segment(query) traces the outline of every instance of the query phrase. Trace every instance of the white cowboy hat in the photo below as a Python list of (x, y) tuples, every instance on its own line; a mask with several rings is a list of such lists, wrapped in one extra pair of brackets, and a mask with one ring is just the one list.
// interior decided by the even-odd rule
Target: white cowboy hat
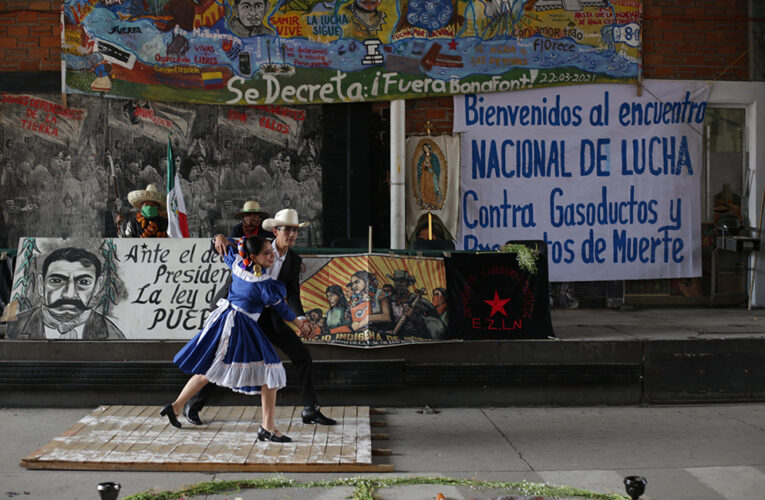
[(243, 206), (240, 212), (236, 213), (234, 217), (241, 218), (245, 215), (250, 214), (260, 214), (262, 218), (267, 218), (270, 214), (262, 209), (257, 201), (246, 201)]
[(309, 226), (310, 222), (306, 221), (302, 223), (298, 222), (298, 212), (294, 209), (283, 209), (275, 214), (274, 218), (269, 218), (264, 221), (262, 225), (264, 230), (269, 231), (276, 227), (286, 226), (302, 228)]
[(166, 203), (166, 199), (165, 194), (159, 192), (154, 184), (148, 184), (145, 190), (137, 190), (129, 192), (127, 197), (130, 204), (139, 210), (144, 202), (149, 201), (157, 203), (164, 208)]

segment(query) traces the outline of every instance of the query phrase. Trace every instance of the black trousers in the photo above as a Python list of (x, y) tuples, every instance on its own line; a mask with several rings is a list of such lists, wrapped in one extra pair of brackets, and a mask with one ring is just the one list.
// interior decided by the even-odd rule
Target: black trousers
[[(258, 323), (271, 343), (285, 354), (291, 361), (297, 372), (301, 400), (304, 406), (312, 406), (317, 404), (317, 397), (312, 378), (312, 358), (309, 349), (272, 309), (266, 308), (260, 317)], [(188, 405), (199, 412), (216, 390), (217, 385), (209, 383), (189, 400)], [(213, 305), (221, 298), (226, 298), (231, 283), (226, 283), (213, 300)]]

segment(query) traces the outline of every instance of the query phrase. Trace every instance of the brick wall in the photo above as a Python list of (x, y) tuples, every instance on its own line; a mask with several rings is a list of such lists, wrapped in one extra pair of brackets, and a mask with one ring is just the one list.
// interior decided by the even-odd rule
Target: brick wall
[(0, 0), (0, 71), (59, 71), (61, 66), (60, 51), (60, 19), (61, 1), (4, 1)]
[(749, 74), (747, 49), (749, 28), (747, 0), (646, 0), (644, 4), (643, 41), (643, 68), (645, 78), (748, 80)]
[[(453, 121), (453, 110), (452, 97), (440, 97), (436, 98), (428, 98), (407, 100), (406, 105), (406, 135), (425, 133), (425, 125), (427, 121), (431, 121), (431, 134), (451, 133)], [(373, 112), (380, 113), (389, 107), (389, 102), (375, 102), (372, 108)]]

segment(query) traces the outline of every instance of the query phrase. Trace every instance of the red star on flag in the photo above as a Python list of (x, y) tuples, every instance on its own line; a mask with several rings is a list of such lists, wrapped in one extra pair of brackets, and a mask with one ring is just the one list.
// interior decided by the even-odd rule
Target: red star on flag
[(495, 294), (493, 300), (483, 300), (491, 306), (490, 318), (491, 317), (498, 312), (502, 313), (505, 317), (508, 314), (505, 312), (504, 305), (511, 300), (510, 298), (506, 299), (500, 299), (497, 291), (495, 289)]
[(449, 43), (448, 41), (448, 45), (451, 50), (457, 50), (457, 43), (455, 39), (452, 39)]

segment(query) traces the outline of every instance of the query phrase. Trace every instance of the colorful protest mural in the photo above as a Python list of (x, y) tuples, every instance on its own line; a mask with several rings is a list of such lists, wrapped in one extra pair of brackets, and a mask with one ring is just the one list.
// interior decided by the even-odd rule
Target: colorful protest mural
[(65, 91), (127, 98), (232, 105), (318, 103), (385, 100), (511, 90), (571, 84), (636, 82), (640, 72), (642, 4), (639, 0), (346, 0), (333, 2), (317, 0), (158, 0), (148, 3), (141, 0), (63, 0), (64, 33), (61, 54), (65, 68)]
[(461, 213), (457, 247), (465, 250), (496, 249), (510, 240), (544, 240), (548, 248), (550, 281), (590, 281), (695, 277), (701, 276), (701, 211), (700, 207), (701, 141), (709, 87), (705, 82), (645, 81), (641, 96), (635, 87), (619, 85), (576, 86), (564, 89), (535, 89), (521, 92), (455, 96), (454, 132), (462, 132)]
[(359, 255), (324, 257), (303, 257), (304, 270), (301, 274), (301, 298), (307, 318), (315, 330), (317, 341), (343, 345), (368, 347), (437, 341), (449, 338), (444, 260), (439, 258), (421, 258), (386, 255), (365, 254)]

